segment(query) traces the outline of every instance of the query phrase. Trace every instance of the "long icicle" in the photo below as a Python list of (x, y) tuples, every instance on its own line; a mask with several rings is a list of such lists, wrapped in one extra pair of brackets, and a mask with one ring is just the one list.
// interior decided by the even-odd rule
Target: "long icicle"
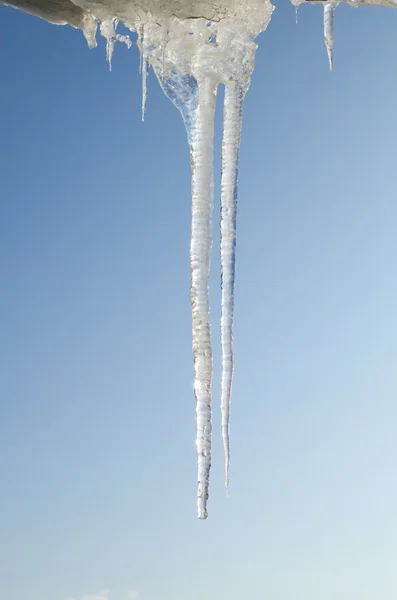
[(144, 123), (147, 98), (147, 82), (148, 62), (147, 49), (145, 37), (145, 26), (143, 23), (141, 31), (141, 63), (142, 85), (142, 121)]
[(235, 279), (236, 214), (237, 210), (238, 175), (238, 163), (244, 93), (239, 83), (227, 85), (225, 91), (222, 149), (221, 200), (221, 216), (220, 220), (221, 240), (221, 275), (222, 297), (221, 332), (222, 359), (221, 423), (223, 443), (225, 456), (225, 483), (228, 495), (229, 483), (230, 457), (230, 423), (233, 368), (234, 359), (233, 348), (234, 287)]
[(336, 7), (336, 3), (326, 3), (324, 6), (324, 39), (327, 51), (328, 58), (330, 70), (332, 71), (333, 65), (333, 39), (334, 17)]
[(211, 465), (212, 418), (211, 410), (212, 396), (211, 390), (212, 376), (212, 352), (211, 347), (208, 286), (212, 240), (213, 171), (213, 151), (214, 119), (217, 84), (207, 77), (198, 82), (198, 103), (193, 120), (190, 138), (192, 179), (192, 224), (190, 253), (191, 275), (191, 293), (194, 371), (194, 388), (196, 400), (197, 431), (196, 442), (198, 461), (197, 516), (204, 520), (207, 516), (207, 502), (209, 494), (209, 481)]

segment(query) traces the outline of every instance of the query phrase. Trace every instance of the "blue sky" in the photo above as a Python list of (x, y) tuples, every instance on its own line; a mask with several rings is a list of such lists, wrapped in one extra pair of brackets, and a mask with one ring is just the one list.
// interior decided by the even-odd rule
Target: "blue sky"
[[(0, 423), (2, 492), (0, 496), (0, 597), (6, 600), (128, 600), (128, 589), (141, 600), (235, 600), (243, 598), (278, 600), (394, 600), (397, 596), (397, 445), (397, 287), (396, 278), (397, 244), (396, 167), (397, 20), (393, 10), (337, 8), (334, 73), (329, 74), (322, 38), (322, 9), (302, 6), (297, 27), (293, 7), (280, 1), (268, 30), (260, 38), (252, 84), (246, 99), (241, 154), (236, 277), (235, 380), (233, 397), (231, 499), (224, 500), (219, 404), (220, 390), (218, 185), (215, 190), (214, 245), (210, 296), (212, 309), (214, 360), (214, 456), (208, 521), (195, 519), (196, 468), (189, 290), (190, 179), (187, 141), (180, 116), (150, 74), (146, 123), (140, 123), (140, 86), (137, 48), (116, 47), (111, 74), (106, 67), (104, 43), (90, 52), (81, 33), (1, 7), (0, 184)], [(216, 126), (216, 170), (218, 182), (222, 107), (219, 103)]]

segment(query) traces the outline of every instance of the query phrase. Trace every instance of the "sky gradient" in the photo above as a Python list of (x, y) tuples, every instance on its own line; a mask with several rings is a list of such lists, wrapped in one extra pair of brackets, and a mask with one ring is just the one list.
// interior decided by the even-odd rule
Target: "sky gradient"
[(82, 34), (0, 6), (0, 159), (0, 477), (0, 598), (7, 600), (103, 600), (128, 599), (128, 590), (140, 600), (394, 600), (397, 596), (397, 366), (397, 204), (396, 140), (397, 136), (397, 16), (391, 9), (339, 7), (336, 11), (334, 69), (330, 74), (323, 42), (321, 7), (301, 6), (297, 27), (294, 8), (280, 0), (267, 31), (260, 37), (251, 87), (246, 99), (241, 148), (236, 276), (235, 369), (232, 415), (231, 499), (225, 500), (220, 424), (219, 165), (222, 115), (220, 90), (216, 124), (214, 244), (210, 293), (214, 358), (213, 469), (208, 521), (195, 519), (196, 485), (195, 424), (189, 288), (190, 179), (188, 147), (181, 116), (165, 97), (150, 72), (146, 121), (142, 125), (138, 49), (116, 45), (112, 73), (108, 73), (103, 40), (90, 52)]

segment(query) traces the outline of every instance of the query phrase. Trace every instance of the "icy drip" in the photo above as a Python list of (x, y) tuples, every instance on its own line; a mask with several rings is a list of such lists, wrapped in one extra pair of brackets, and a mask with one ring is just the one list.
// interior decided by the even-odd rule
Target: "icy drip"
[(244, 92), (240, 85), (237, 83), (226, 86), (224, 104), (224, 114), (222, 148), (221, 205), (221, 217), (220, 221), (221, 235), (221, 272), (222, 294), (221, 334), (222, 356), (221, 425), (225, 459), (225, 484), (228, 491), (229, 485), (230, 447), (230, 429), (231, 399), (234, 357), (233, 346), (234, 291), (235, 277), (235, 261), (236, 227), (238, 180), (238, 161), (240, 142)]
[(327, 51), (328, 58), (330, 69), (331, 71), (333, 67), (333, 39), (334, 17), (335, 11), (337, 4), (335, 3), (328, 3), (324, 5), (324, 39)]

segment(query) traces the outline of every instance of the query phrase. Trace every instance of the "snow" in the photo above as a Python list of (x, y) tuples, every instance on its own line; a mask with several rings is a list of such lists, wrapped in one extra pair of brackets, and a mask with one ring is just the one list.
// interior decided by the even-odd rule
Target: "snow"
[[(269, 24), (274, 9), (269, 0), (219, 0), (216, 5), (210, 0), (142, 0), (139, 4), (132, 0), (33, 0), (12, 0), (6, 3), (37, 15), (57, 24), (68, 24), (82, 29), (90, 47), (95, 47), (97, 24), (107, 41), (107, 59), (111, 68), (114, 45), (117, 40), (131, 46), (130, 36), (116, 33), (119, 21), (138, 36), (137, 44), (141, 54), (140, 71), (142, 75), (142, 121), (145, 115), (148, 67), (152, 67), (164, 92), (179, 110), (185, 123), (190, 150), (192, 178), (192, 217), (190, 255), (194, 388), (196, 400), (196, 443), (198, 466), (197, 514), (200, 519), (207, 518), (207, 502), (209, 495), (212, 434), (212, 350), (208, 284), (212, 243), (213, 174), (213, 150), (214, 116), (218, 84), (225, 86), (221, 187), (221, 275), (222, 297), (221, 332), (222, 360), (221, 424), (225, 458), (225, 483), (228, 491), (230, 463), (230, 417), (234, 358), (233, 345), (234, 292), (238, 164), (244, 97), (249, 87), (256, 49), (255, 39)], [(313, 2), (324, 7), (324, 37), (330, 68), (333, 64), (333, 37), (334, 15), (338, 0)], [(397, 0), (345, 0), (353, 7), (375, 5), (397, 7)], [(307, 0), (291, 0), (297, 11), (300, 4)]]

